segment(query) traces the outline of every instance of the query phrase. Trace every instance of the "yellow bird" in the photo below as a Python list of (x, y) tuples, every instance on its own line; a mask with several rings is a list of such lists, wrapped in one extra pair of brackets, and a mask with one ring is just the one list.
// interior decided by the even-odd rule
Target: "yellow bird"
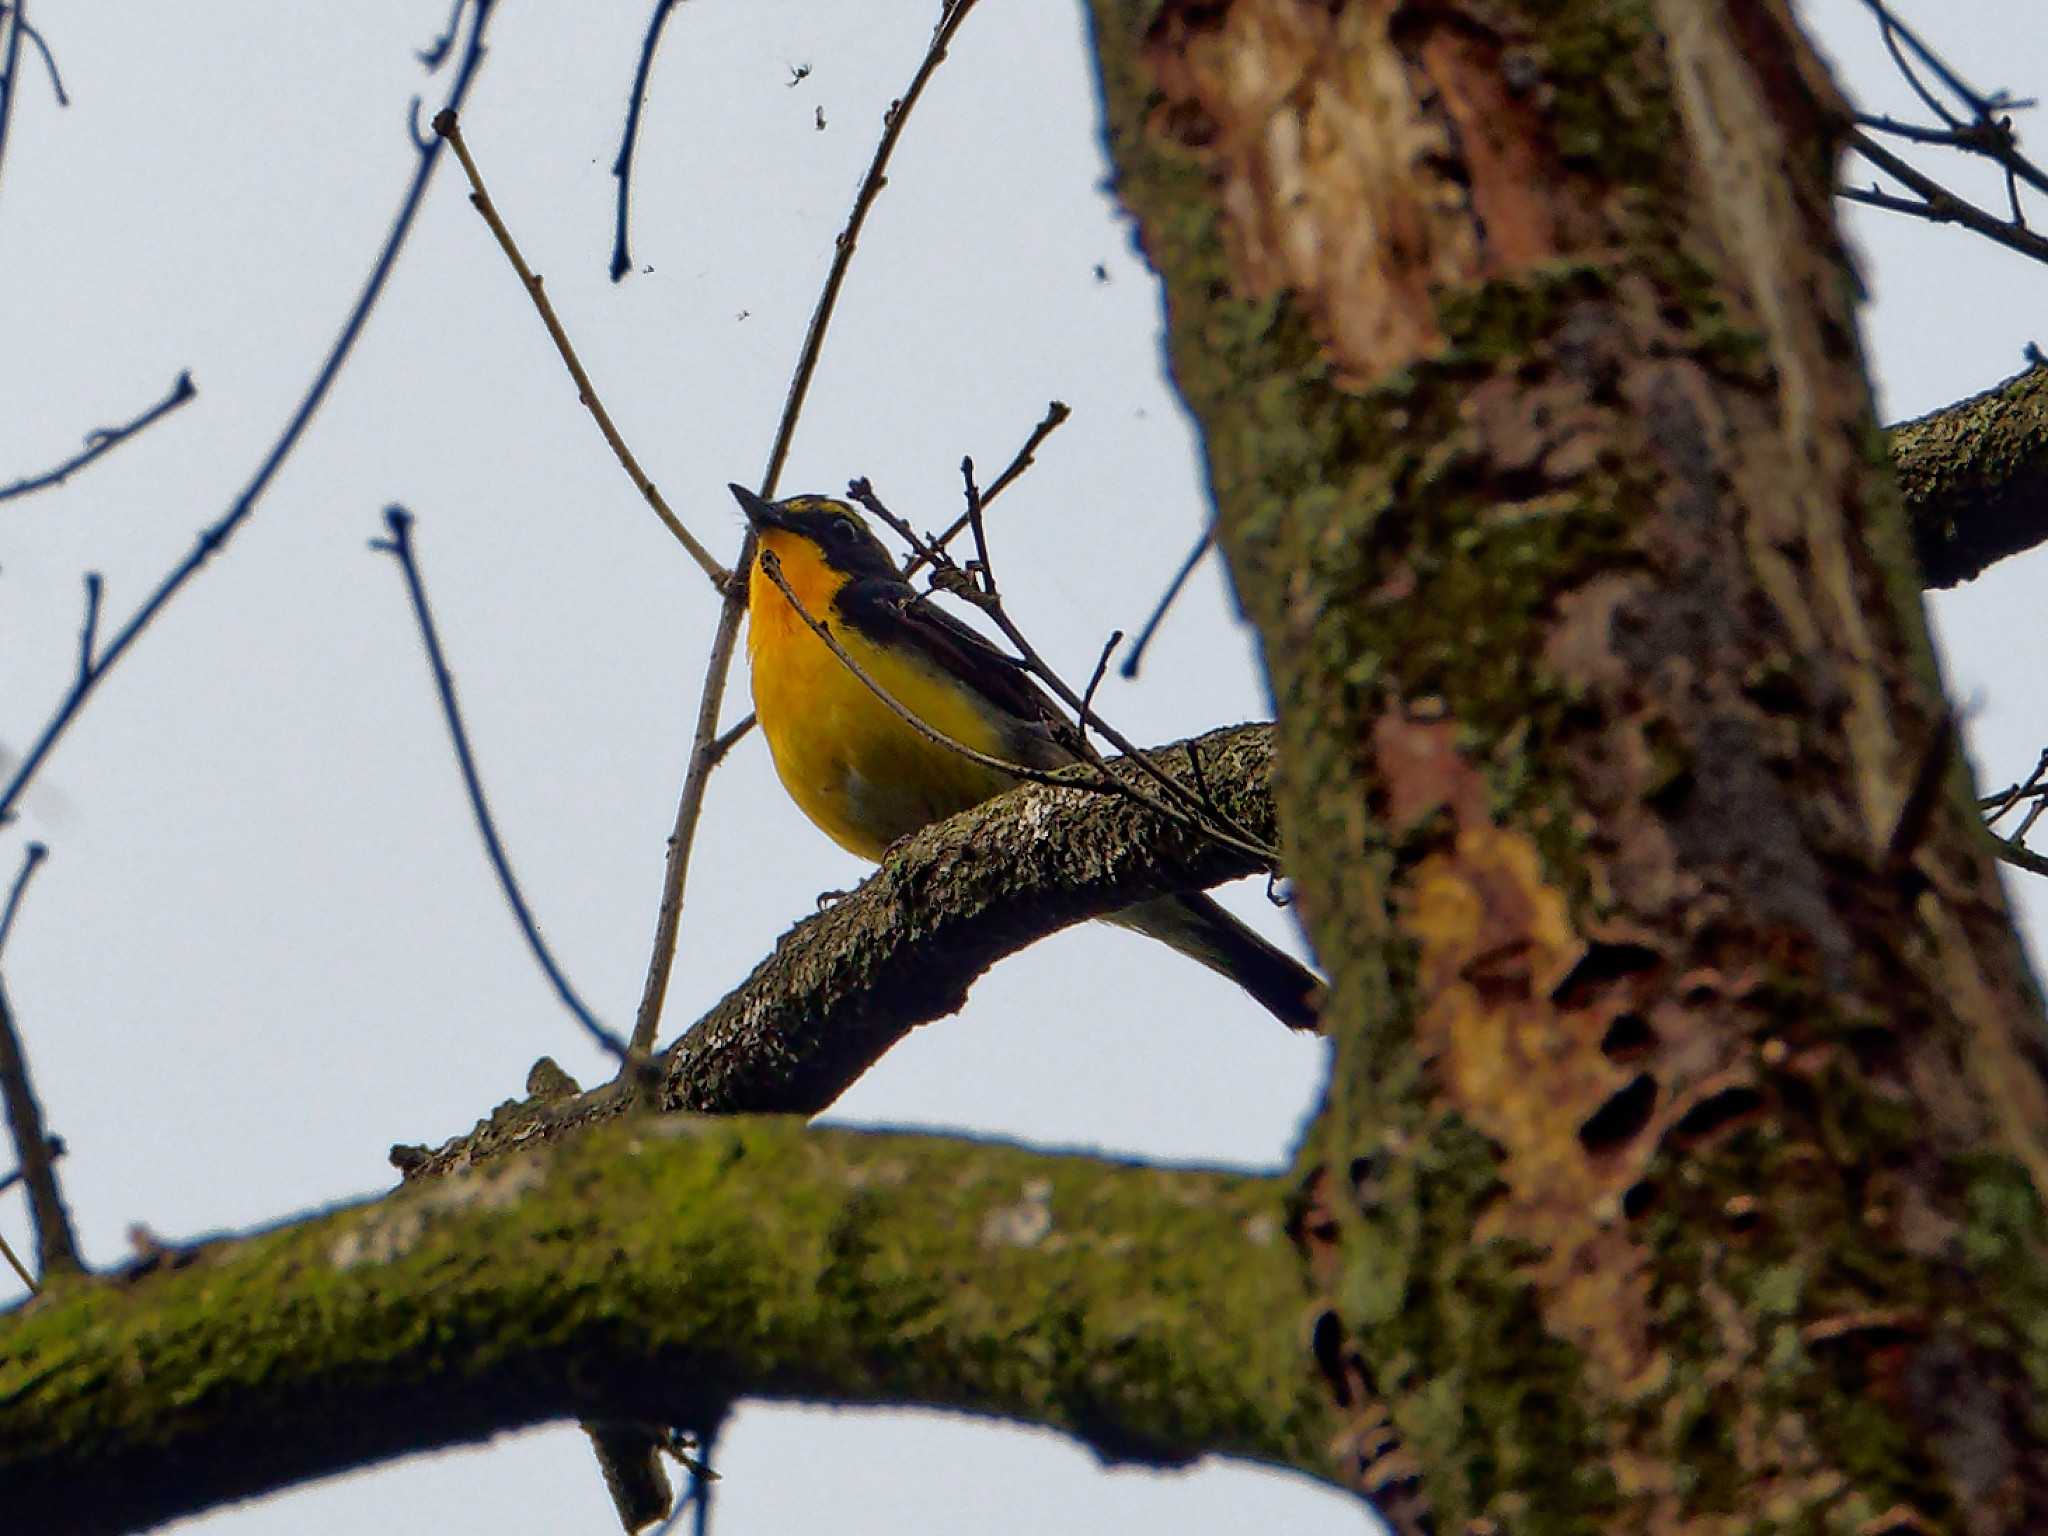
[[(1050, 727), (1061, 716), (1018, 663), (917, 593), (853, 507), (831, 498), (802, 495), (773, 504), (734, 484), (729, 487), (806, 613), (820, 622), (889, 696), (936, 731), (987, 756), (1040, 769), (1060, 768), (1077, 760)], [(1016, 779), (929, 740), (891, 710), (814, 633), (757, 560), (748, 574), (749, 655), (755, 711), (783, 786), (810, 820), (848, 851), (874, 862), (899, 839), (1014, 786)], [(1292, 1028), (1314, 1028), (1320, 983), (1312, 973), (1198, 892), (1140, 902), (1107, 919), (1160, 939), (1241, 986)]]

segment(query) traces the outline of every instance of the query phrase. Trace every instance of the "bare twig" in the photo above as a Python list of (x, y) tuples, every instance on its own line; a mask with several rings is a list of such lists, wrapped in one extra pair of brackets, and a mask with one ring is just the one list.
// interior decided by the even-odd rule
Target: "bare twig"
[(26, 11), (26, 0), (14, 0), (3, 14), (9, 21), (4, 65), (0, 65), (0, 170), (4, 170), (5, 150), (15, 102), (19, 94), (19, 64), (22, 39), (29, 26)]
[[(0, 1255), (21, 1281), (24, 1286), (32, 1293), (37, 1289), (35, 1281), (31, 1273), (24, 1265), (4, 1238), (0, 1236)], [(17, 1174), (10, 1175), (10, 1179), (19, 1178)]]
[(984, 594), (993, 596), (997, 589), (987, 542), (983, 517), (983, 497), (976, 483), (972, 457), (963, 457), (960, 463), (966, 511), (976, 550), (975, 560), (968, 570), (970, 574), (978, 574), (979, 587)]
[(710, 745), (708, 753), (711, 766), (715, 767), (745, 735), (753, 729), (757, 722), (756, 716), (750, 711), (746, 716), (715, 738)]
[(600, 1023), (580, 999), (546, 945), (512, 871), (507, 855), (495, 827), (456, 700), (454, 682), (437, 634), (411, 542), (412, 515), (402, 507), (391, 506), (384, 515), (391, 537), (369, 541), (372, 549), (392, 555), (402, 572), (471, 807), (491, 863), (529, 948), (568, 1011), (595, 1043), (623, 1062), (628, 1054), (626, 1043)]
[[(0, 824), (5, 822), (36, 772), (97, 687), (156, 616), (214, 554), (223, 548), (247, 519), (306, 430), (357, 340), (382, 289), (420, 206), (438, 157), (438, 143), (417, 146), (418, 162), (391, 229), (351, 312), (286, 426), (227, 513), (200, 533), (193, 548), (171, 571), (95, 659), (90, 671), (81, 671), (0, 793)], [(465, 99), (484, 56), (482, 39), (497, 0), (474, 0), (475, 11), (467, 45), (447, 96), (451, 108)]]
[[(2048, 245), (2031, 236), (2020, 196), (2020, 183), (2048, 192), (2048, 175), (2020, 150), (2010, 112), (2034, 105), (2003, 92), (1987, 94), (1969, 85), (1881, 0), (1864, 0), (1899, 73), (1936, 122), (1934, 127), (1874, 114), (1857, 113), (1850, 147), (1915, 194), (1911, 199), (1876, 187), (1841, 189), (1847, 200), (1940, 223), (1955, 223), (2036, 259), (2048, 261)], [(1873, 133), (1925, 147), (1953, 150), (1991, 160), (2002, 170), (2010, 213), (2004, 219), (1962, 198), (1875, 143)], [(1954, 111), (1941, 95), (1945, 90), (1960, 106)], [(1922, 69), (1934, 76), (1935, 86), (1922, 79)]]
[(66, 481), (70, 475), (85, 467), (127, 439), (137, 434), (196, 396), (196, 390), (189, 372), (181, 372), (168, 395), (123, 426), (97, 429), (85, 435), (83, 450), (52, 469), (0, 488), (0, 501), (16, 498)]
[(1087, 720), (1091, 716), (1094, 697), (1105, 675), (1109, 659), (1115, 648), (1123, 640), (1123, 631), (1113, 630), (1103, 646), (1087, 686), (1083, 691), (1080, 729), (1085, 733)]
[(1120, 668), (1121, 676), (1133, 680), (1138, 674), (1143, 656), (1164, 619), (1199, 563), (1214, 545), (1215, 532), (1212, 526), (1206, 528), (1184, 558), (1133, 642)]
[(643, 108), (653, 62), (663, 30), (678, 0), (655, 0), (636, 68), (619, 151), (611, 172), (617, 182), (615, 237), (609, 272), (615, 284), (631, 271), (632, 259), (629, 250), (629, 205), (632, 171)]
[[(16, 1151), (21, 1179), (26, 1188), (37, 1241), (37, 1269), (45, 1281), (53, 1275), (80, 1269), (77, 1243), (57, 1182), (51, 1145), (29, 1075), (27, 1061), (4, 988), (0, 984), (0, 1095)], [(40, 844), (30, 844), (0, 920), (0, 943), (11, 929), (30, 878), (47, 853)]]
[(716, 588), (723, 591), (731, 575), (680, 521), (624, 441), (603, 404), (544, 291), (543, 279), (531, 270), (485, 188), (479, 170), (461, 132), (457, 112), (447, 107), (433, 118), (434, 131), (451, 145), (472, 187), (471, 201), (493, 234), (535, 306), (577, 388), (580, 402), (588, 409), (621, 466), (662, 523), (682, 545)]
[(2027, 778), (1991, 795), (1980, 798), (1979, 809), (1984, 812), (1987, 827), (1993, 826), (2024, 798), (2048, 795), (2048, 787), (2044, 787), (2043, 781), (2048, 778), (2048, 750), (2044, 750)]
[[(68, 1150), (63, 1139), (59, 1136), (53, 1134), (46, 1137), (46, 1144), (52, 1161), (62, 1160)], [(20, 1169), (16, 1168), (0, 1176), (0, 1194), (3, 1194), (22, 1181), (23, 1176)]]
[[(1046, 414), (1035, 427), (1009, 464), (980, 496), (980, 504), (984, 510), (1034, 463), (1036, 451), (1051, 434), (1071, 416), (1071, 409), (1061, 401), (1049, 401)], [(950, 541), (969, 526), (969, 515), (964, 511), (947, 529), (932, 542), (931, 550), (943, 550)], [(916, 554), (906, 567), (905, 576), (913, 575), (920, 566), (933, 560), (933, 552)]]
[(1992, 849), (1996, 857), (2018, 868), (2039, 876), (2048, 876), (2048, 857), (2032, 851), (2013, 839), (1994, 837), (1992, 841)]
[(452, 0), (449, 17), (445, 28), (427, 47), (416, 52), (416, 58), (430, 72), (436, 72), (451, 54), (459, 33), (461, 17), (468, 0)]
[(1964, 81), (1882, 0), (1863, 0), (1879, 23), (1886, 45), (1905, 76), (1932, 111), (1953, 123), (1953, 119), (1939, 101), (1920, 84), (1915, 73), (1897, 50), (1901, 40), (1941, 81), (1945, 88), (1962, 100), (1975, 117), (1985, 118), (2000, 110), (2022, 104), (2002, 95), (1986, 96)]
[[(57, 107), (68, 108), (72, 102), (64, 87), (59, 69), (51, 49), (39, 29), (24, 22), (20, 30), (38, 50), (49, 78)], [(4, 16), (12, 7), (0, 4), (0, 16)]]
[(1850, 201), (1920, 218), (1932, 223), (1955, 223), (2033, 259), (2048, 262), (2048, 239), (1984, 210), (1953, 193), (1860, 131), (1850, 132), (1848, 146), (1916, 194), (1918, 201), (1872, 188), (1841, 187), (1837, 194)]
[[(657, 1032), (676, 949), (685, 880), (708, 777), (718, 758), (713, 755), (724, 692), (747, 600), (745, 578), (754, 557), (755, 543), (751, 530), (744, 536), (733, 580), (729, 581), (707, 664), (689, 762), (668, 849), (654, 943), (633, 1036), (635, 1051), (650, 1052)], [(903, 96), (888, 108), (876, 152), (857, 190), (848, 222), (836, 241), (833, 258), (801, 346), (763, 474), (760, 496), (772, 500), (840, 291), (867, 216), (886, 181), (886, 168), (906, 122), (975, 0), (948, 0), (931, 42)]]
[(1082, 759), (1104, 771), (1100, 753), (1086, 739), (1085, 728), (1091, 726), (1142, 773), (1161, 785), (1195, 823), (1214, 835), (1260, 851), (1269, 863), (1277, 862), (1277, 852), (1204, 804), (1199, 797), (1096, 713), (1045, 660), (1010, 616), (992, 580), (984, 587), (959, 567), (941, 547), (931, 547), (936, 568), (931, 579), (932, 587), (952, 593), (986, 613), (1017, 651), (1019, 663), (1042, 682), (1069, 708), (1075, 710), (1082, 729), (1078, 744)]
[(31, 878), (47, 856), (47, 847), (39, 842), (30, 842), (26, 847), (23, 862), (10, 889), (4, 908), (0, 908), (0, 952), (4, 952), (5, 945)]

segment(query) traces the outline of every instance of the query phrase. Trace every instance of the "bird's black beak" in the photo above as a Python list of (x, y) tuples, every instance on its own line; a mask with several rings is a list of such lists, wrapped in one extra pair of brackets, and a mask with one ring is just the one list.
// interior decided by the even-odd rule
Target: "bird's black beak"
[(786, 521), (780, 509), (774, 504), (763, 499), (742, 485), (730, 482), (728, 487), (751, 525), (757, 533), (768, 529), (786, 527)]

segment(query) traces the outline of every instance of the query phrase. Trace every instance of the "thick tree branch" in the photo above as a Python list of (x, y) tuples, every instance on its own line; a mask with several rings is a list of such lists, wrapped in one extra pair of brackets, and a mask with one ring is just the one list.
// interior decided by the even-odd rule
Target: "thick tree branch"
[(1213, 1173), (1155, 1170), (934, 1138), (807, 1132), (789, 1122), (673, 1118), (633, 1124), (369, 1204), (158, 1258), (148, 1270), (71, 1290), (0, 1320), (0, 1501), (10, 1529), (91, 1533), (135, 1528), (344, 1468), (550, 1419), (624, 1413), (661, 1423), (712, 1424), (736, 1396), (952, 1407), (1066, 1429), (1109, 1458), (1173, 1465), (1214, 1450), (1307, 1467), (1327, 1430), (1298, 1338), (1299, 1261), (1284, 1234), (1281, 1184)]
[[(1026, 786), (908, 838), (854, 893), (796, 925), (751, 975), (668, 1049), (663, 1066), (663, 1107), (700, 1113), (816, 1113), (829, 1105), (911, 1029), (959, 1010), (972, 983), (999, 959), (1071, 924), (1171, 891), (1204, 888), (1260, 871), (1246, 856), (1129, 801), (1080, 788)], [(438, 1175), (626, 1111), (632, 1090), (609, 1085), (586, 1094), (509, 1104), (475, 1130), (436, 1149), (397, 1148), (392, 1156), (410, 1179)], [(1222, 810), (1263, 838), (1273, 833), (1270, 727), (1248, 724), (1197, 737), (1203, 782)], [(1185, 765), (1188, 753), (1179, 743), (1152, 754), (1168, 766)]]
[(1924, 585), (1943, 589), (1975, 577), (1995, 562), (2048, 541), (2048, 367), (2036, 366), (1988, 391), (1888, 430), (1889, 452), (1906, 505)]

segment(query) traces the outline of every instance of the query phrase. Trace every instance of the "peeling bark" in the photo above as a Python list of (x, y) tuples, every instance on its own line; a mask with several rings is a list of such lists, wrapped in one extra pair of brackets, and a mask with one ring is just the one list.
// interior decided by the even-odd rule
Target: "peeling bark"
[(2048, 1527), (2048, 1356), (2036, 1342), (2048, 1122), (2039, 1015), (1957, 767), (1916, 598), (1917, 576), (1859, 371), (1849, 270), (1832, 221), (1833, 141), (1846, 111), (1779, 1), (1099, 4), (1096, 11), (1118, 184), (1168, 285), (1173, 368), (1204, 429), (1225, 552), (1262, 637), (1280, 711), (1280, 810), (1304, 918), (1331, 981), (1339, 1061), (1306, 1161), (1302, 1246), (1329, 1302), (1315, 1351), (1350, 1430), (1327, 1464), (1405, 1530), (2015, 1530)]

